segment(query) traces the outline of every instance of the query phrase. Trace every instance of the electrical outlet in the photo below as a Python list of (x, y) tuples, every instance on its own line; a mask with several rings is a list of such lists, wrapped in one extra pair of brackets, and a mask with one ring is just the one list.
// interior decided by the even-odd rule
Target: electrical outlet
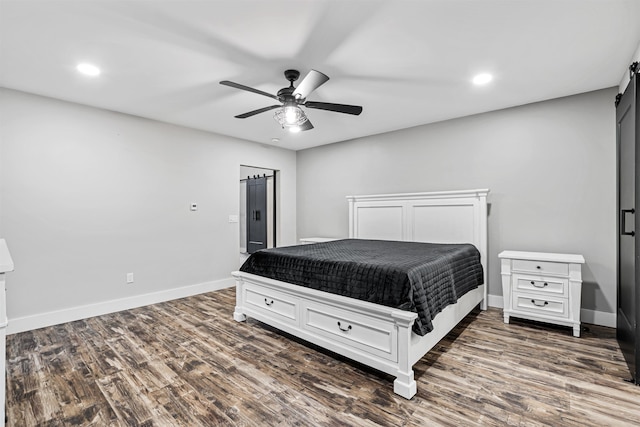
[(126, 281), (129, 285), (130, 284), (134, 282), (134, 273), (127, 273), (126, 277)]

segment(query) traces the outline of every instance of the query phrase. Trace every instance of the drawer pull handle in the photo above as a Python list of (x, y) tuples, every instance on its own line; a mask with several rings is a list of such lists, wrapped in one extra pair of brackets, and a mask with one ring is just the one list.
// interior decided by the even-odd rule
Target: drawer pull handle
[(539, 288), (543, 288), (547, 286), (549, 285), (547, 284), (549, 283), (545, 282), (541, 285), (538, 284), (534, 281), (529, 282), (535, 287)]
[(537, 267), (536, 265), (536, 269), (542, 269), (542, 267), (538, 265)]
[(540, 307), (543, 307), (547, 305), (548, 305), (548, 301), (544, 301), (544, 303), (542, 304), (538, 304), (535, 299), (532, 299), (531, 302), (533, 305)]
[(266, 299), (265, 297), (264, 301), (267, 306), (271, 306), (274, 302), (274, 300), (268, 301), (267, 297)]
[(347, 326), (347, 328), (343, 328), (340, 321), (338, 321), (337, 324), (340, 330), (344, 332), (347, 332), (352, 329), (352, 326), (350, 325)]

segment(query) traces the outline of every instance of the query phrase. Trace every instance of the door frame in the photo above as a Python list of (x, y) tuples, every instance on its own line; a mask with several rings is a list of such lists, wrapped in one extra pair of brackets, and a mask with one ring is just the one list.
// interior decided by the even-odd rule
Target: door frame
[(240, 164), (240, 177), (239, 181), (240, 185), (239, 200), (240, 204), (239, 209), (239, 237), (241, 253), (246, 255), (246, 217), (243, 217), (243, 212), (246, 216), (246, 194), (243, 194), (243, 183), (246, 182), (247, 178), (259, 175), (265, 175), (272, 180), (267, 180), (268, 189), (267, 196), (268, 197), (267, 204), (268, 216), (270, 219), (268, 225), (267, 248), (276, 247), (279, 240), (278, 234), (280, 230), (279, 221), (279, 202), (280, 182), (279, 175), (280, 171), (276, 169), (260, 166), (253, 166)]

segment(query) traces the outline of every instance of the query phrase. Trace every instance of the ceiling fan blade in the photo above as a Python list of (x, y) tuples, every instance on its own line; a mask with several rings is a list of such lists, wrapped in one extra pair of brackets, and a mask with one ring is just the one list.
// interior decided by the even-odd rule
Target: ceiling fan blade
[(256, 89), (243, 85), (229, 81), (224, 80), (226, 81), (221, 81), (220, 84), (231, 87), (251, 92), (272, 98), (278, 100), (278, 96)]
[(306, 107), (337, 112), (355, 115), (359, 115), (362, 111), (362, 107), (360, 106), (340, 104), (329, 103), (308, 101), (303, 105)]
[(313, 129), (315, 127), (311, 124), (310, 120), (307, 119), (303, 124), (299, 126), (300, 130), (301, 131), (305, 131)]
[(265, 107), (260, 109), (254, 110), (243, 114), (237, 115), (234, 117), (243, 119), (246, 118), (253, 116), (257, 114), (281, 107), (281, 105), (273, 105), (271, 106)]
[(329, 80), (329, 77), (322, 73), (312, 69), (309, 72), (300, 83), (295, 90), (292, 95), (299, 99), (305, 99), (315, 90), (327, 81)]

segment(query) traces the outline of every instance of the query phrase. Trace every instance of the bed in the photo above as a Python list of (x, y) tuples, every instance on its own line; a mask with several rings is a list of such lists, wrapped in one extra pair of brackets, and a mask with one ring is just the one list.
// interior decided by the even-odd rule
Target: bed
[(251, 317), (297, 337), (394, 376), (394, 392), (408, 399), (416, 394), (417, 388), (412, 367), (469, 313), (477, 306), (486, 310), (487, 294), (487, 189), (475, 190), (357, 196), (349, 196), (349, 239), (465, 244), (472, 244), (479, 254), (482, 267), (482, 285), (475, 287), (459, 297), (455, 303), (448, 305), (431, 319), (430, 332), (423, 335), (416, 332), (414, 327), (419, 316), (417, 312), (405, 310), (302, 286), (241, 271), (232, 273), (236, 280), (236, 304), (234, 315), (236, 322)]

